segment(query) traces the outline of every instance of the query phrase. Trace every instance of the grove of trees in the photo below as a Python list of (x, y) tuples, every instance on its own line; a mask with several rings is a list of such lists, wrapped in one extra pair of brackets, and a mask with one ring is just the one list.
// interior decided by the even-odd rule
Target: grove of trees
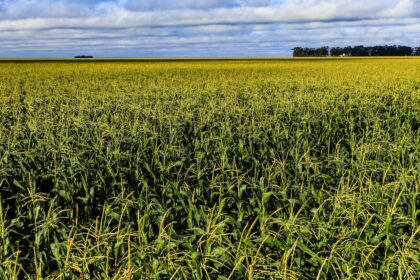
[(309, 48), (297, 47), (293, 48), (293, 56), (296, 57), (319, 56), (319, 57), (326, 56), (388, 56), (413, 56), (411, 55), (420, 56), (420, 47), (413, 48), (408, 46), (400, 45), (392, 45), (376, 46), (366, 47), (362, 45), (357, 45), (359, 46), (335, 47), (329, 48), (328, 46), (324, 46), (319, 48)]

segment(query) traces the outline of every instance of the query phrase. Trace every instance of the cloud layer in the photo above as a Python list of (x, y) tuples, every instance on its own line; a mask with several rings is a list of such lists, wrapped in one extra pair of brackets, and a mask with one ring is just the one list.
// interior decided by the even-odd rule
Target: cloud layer
[(297, 45), (303, 46), (373, 44), (405, 44), (413, 46), (420, 45), (420, 0), (216, 0), (88, 0), (57, 0), (0, 0), (0, 57), (63, 57), (81, 54), (90, 54), (95, 56), (120, 57), (227, 56), (277, 56), (290, 55), (290, 49)]

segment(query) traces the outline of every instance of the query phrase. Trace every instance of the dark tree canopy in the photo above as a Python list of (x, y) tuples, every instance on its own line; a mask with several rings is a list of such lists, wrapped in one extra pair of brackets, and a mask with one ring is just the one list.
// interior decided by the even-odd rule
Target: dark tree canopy
[(329, 47), (327, 46), (322, 46), (324, 47), (316, 48), (303, 48), (299, 47), (293, 48), (293, 56), (299, 57), (310, 56), (328, 56), (329, 54)]
[(339, 56), (343, 55), (348, 56), (403, 56), (420, 55), (420, 47), (413, 49), (412, 47), (400, 45), (390, 45), (378, 46), (366, 47), (362, 45), (356, 45), (358, 46), (334, 47), (330, 48), (326, 46), (327, 47), (313, 48), (307, 48), (297, 47), (293, 48), (293, 56), (297, 57), (314, 56)]

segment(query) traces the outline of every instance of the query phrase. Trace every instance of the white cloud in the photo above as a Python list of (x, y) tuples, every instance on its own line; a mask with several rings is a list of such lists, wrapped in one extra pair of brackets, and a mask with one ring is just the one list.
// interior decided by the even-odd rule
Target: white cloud
[(209, 9), (227, 7), (250, 6), (266, 6), (273, 5), (277, 3), (277, 1), (269, 0), (203, 0), (199, 1), (195, 0), (185, 0), (181, 1), (167, 0), (128, 0), (124, 2), (124, 7), (130, 10), (169, 10), (192, 9)]
[(176, 9), (174, 10), (185, 9), (204, 9), (215, 8), (227, 5), (228, 6), (233, 5), (235, 1), (213, 0), (203, 0), (205, 1), (189, 0), (178, 1), (168, 0), (129, 0), (125, 2), (124, 7), (130, 10), (171, 10)]

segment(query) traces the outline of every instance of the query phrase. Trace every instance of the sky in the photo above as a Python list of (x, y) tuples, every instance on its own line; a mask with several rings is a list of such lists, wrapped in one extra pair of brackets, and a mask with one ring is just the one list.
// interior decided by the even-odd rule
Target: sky
[(0, 0), (0, 57), (72, 57), (76, 55), (91, 55), (98, 57), (251, 57), (291, 56), (291, 48), (297, 46), (305, 47), (392, 44), (402, 44), (414, 47), (420, 45), (420, 0), (181, 0), (9, 0)]

